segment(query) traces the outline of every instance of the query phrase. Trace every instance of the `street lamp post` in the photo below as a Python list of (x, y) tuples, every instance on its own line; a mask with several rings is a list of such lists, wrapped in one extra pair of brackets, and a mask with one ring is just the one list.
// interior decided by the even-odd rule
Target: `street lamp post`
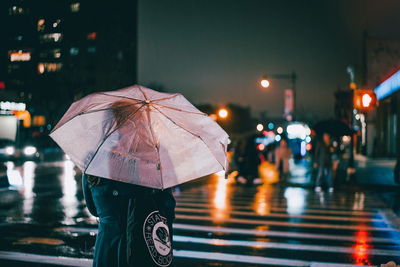
[(285, 80), (287, 80), (291, 82), (293, 94), (293, 116), (295, 115), (296, 111), (296, 86), (297, 74), (293, 71), (292, 73), (288, 74), (280, 74), (264, 75), (260, 83), (263, 88), (266, 88), (270, 86), (270, 79)]

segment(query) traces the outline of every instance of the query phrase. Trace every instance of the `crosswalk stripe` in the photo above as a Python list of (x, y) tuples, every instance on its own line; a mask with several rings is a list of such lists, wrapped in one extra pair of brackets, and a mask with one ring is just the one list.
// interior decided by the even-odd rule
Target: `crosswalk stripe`
[[(237, 215), (252, 216), (268, 217), (283, 218), (293, 218), (306, 219), (321, 220), (344, 221), (349, 222), (347, 221), (358, 222), (384, 222), (384, 220), (382, 219), (358, 218), (360, 217), (337, 217), (333, 216), (311, 215), (302, 215), (292, 214), (272, 213), (260, 215), (255, 211), (251, 212), (231, 210), (226, 210), (222, 212), (224, 212), (227, 214)], [(185, 208), (177, 207), (176, 210), (177, 211), (200, 213), (209, 213), (213, 210), (208, 209), (192, 208)]]
[[(205, 244), (211, 245), (215, 245), (238, 246), (256, 248), (270, 248), (279, 249), (294, 250), (311, 251), (318, 252), (341, 253), (347, 253), (349, 254), (358, 252), (358, 250), (350, 247), (332, 246), (315, 245), (293, 244), (275, 242), (253, 241), (236, 240), (214, 239), (205, 238), (174, 235), (174, 242), (183, 242)], [(399, 256), (400, 256), (400, 251), (394, 250), (372, 249), (363, 249), (363, 253), (371, 255)]]
[(356, 267), (354, 266), (363, 267), (368, 267), (363, 265), (341, 264), (334, 264), (322, 262), (314, 262), (299, 260), (295, 260), (278, 258), (255, 256), (241, 255), (224, 253), (208, 252), (193, 251), (179, 250), (174, 251), (174, 255), (180, 257), (213, 260), (218, 261), (222, 261), (242, 263), (257, 264), (279, 266), (291, 266), (318, 267), (322, 266), (327, 267)]
[[(347, 208), (343, 208), (343, 206), (339, 205), (327, 204), (327, 206), (324, 206), (320, 204), (307, 204), (307, 207), (315, 209), (325, 210), (346, 211), (351, 211), (351, 210)], [(211, 203), (212, 201), (212, 197), (211, 199), (189, 198), (184, 198), (178, 197), (180, 198), (176, 198), (177, 202), (192, 202)], [(280, 202), (268, 201), (272, 207), (286, 207), (289, 205), (285, 202)], [(249, 204), (250, 201), (237, 201), (233, 199), (230, 199), (229, 202), (236, 205), (240, 204), (241, 205), (245, 204)], [(371, 209), (367, 208), (363, 208), (362, 211), (375, 212), (379, 210), (376, 208)], [(261, 203), (265, 203), (265, 201), (251, 201), (251, 203), (256, 204)]]
[[(295, 227), (303, 227), (325, 229), (332, 229), (351, 230), (355, 230), (360, 231), (358, 230), (371, 231), (390, 231), (397, 232), (397, 229), (382, 227), (378, 227), (359, 225), (346, 225), (324, 224), (314, 223), (292, 222), (271, 221), (267, 220), (252, 220), (248, 219), (228, 218), (224, 218), (223, 221), (225, 223), (237, 223), (241, 224), (262, 225), (276, 226)], [(209, 221), (215, 221), (216, 218), (209, 216), (203, 216), (189, 215), (177, 214), (176, 217), (178, 219), (188, 220)]]
[[(333, 210), (313, 209), (305, 208), (301, 211), (304, 213), (306, 212), (313, 213), (325, 214), (340, 215), (345, 215), (366, 216), (377, 216), (377, 213), (373, 212), (355, 211), (345, 211)], [(185, 201), (177, 200), (177, 206), (210, 207), (214, 207), (216, 206), (212, 204), (208, 202), (209, 203), (200, 203), (197, 201)], [(255, 210), (249, 205), (229, 205), (229, 207), (233, 208), (236, 210)], [(287, 212), (287, 207), (281, 208), (283, 207), (279, 207), (272, 205), (268, 205), (270, 211), (278, 211)]]
[[(356, 242), (358, 241), (357, 237), (353, 235), (319, 234), (306, 233), (296, 232), (274, 231), (268, 230), (261, 230), (238, 228), (227, 227), (213, 226), (204, 226), (189, 224), (173, 223), (173, 229), (180, 230), (186, 230), (191, 231), (221, 233), (246, 235), (260, 237), (274, 237), (297, 238), (309, 239), (324, 240), (335, 240)], [(97, 228), (77, 227), (67, 226), (69, 227), (61, 227), (54, 229), (56, 232), (60, 232), (83, 233), (94, 235), (98, 232)], [(389, 238), (369, 237), (365, 237), (364, 241), (367, 243), (395, 243), (400, 246), (400, 240), (398, 241)]]
[[(298, 238), (310, 239), (333, 240), (338, 240), (358, 242), (357, 237), (353, 235), (339, 235), (317, 234), (310, 233), (292, 232), (281, 231), (261, 230), (238, 228), (227, 227), (213, 226), (203, 226), (199, 225), (187, 224), (176, 223), (172, 226), (176, 229), (193, 231), (212, 232), (218, 232), (230, 234), (234, 234), (249, 235), (263, 237), (275, 237)], [(392, 243), (395, 241), (389, 238), (369, 237), (365, 237), (365, 242), (370, 243), (374, 242), (379, 243)], [(400, 240), (396, 242), (400, 245)]]
[[(174, 195), (178, 198), (194, 198), (196, 199), (205, 197), (207, 199), (211, 198), (215, 196), (215, 192), (211, 193), (206, 193), (196, 194), (184, 192), (182, 193), (176, 194)], [(376, 204), (380, 205), (384, 205), (384, 203), (379, 199), (373, 198), (375, 199), (363, 199), (362, 202), (363, 204), (376, 207)], [(254, 192), (254, 194), (247, 196), (235, 196), (235, 200), (252, 201), (254, 201), (256, 192)], [(340, 202), (342, 204), (343, 199), (337, 198), (332, 198), (329, 196), (326, 200), (325, 198), (325, 203), (331, 204), (336, 202)], [(348, 196), (343, 196), (345, 197), (344, 202), (344, 204), (351, 204), (355, 202), (358, 202), (359, 200), (355, 198), (348, 198)], [(269, 195), (267, 201), (278, 202), (279, 195)], [(311, 203), (315, 203), (319, 204), (320, 202), (320, 198), (307, 198), (307, 201)], [(283, 198), (284, 201), (287, 198)]]
[[(323, 267), (367, 267), (367, 266), (344, 264), (336, 264), (321, 262), (313, 262), (307, 261), (276, 258), (256, 256), (252, 256), (233, 254), (184, 250), (174, 250), (174, 257), (188, 258), (204, 260), (204, 259), (209, 260), (233, 262), (239, 263), (258, 264), (267, 265), (284, 266)], [(90, 259), (77, 258), (42, 255), (30, 253), (13, 252), (7, 251), (0, 251), (0, 259), (6, 260), (28, 262), (39, 262), (45, 264), (55, 264), (63, 266), (90, 267), (93, 261)]]

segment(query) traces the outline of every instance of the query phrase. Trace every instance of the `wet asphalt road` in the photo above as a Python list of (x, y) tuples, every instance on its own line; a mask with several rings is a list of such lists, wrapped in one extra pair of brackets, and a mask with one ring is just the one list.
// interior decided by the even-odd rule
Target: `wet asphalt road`
[[(174, 226), (175, 266), (347, 266), (358, 265), (373, 266), (393, 260), (400, 263), (400, 233), (397, 229), (396, 218), (387, 205), (375, 194), (352, 189), (338, 190), (333, 193), (315, 193), (310, 188), (264, 184), (259, 186), (249, 186), (237, 185), (233, 179), (226, 180), (216, 175), (201, 183), (176, 190), (177, 207), (176, 211), (177, 217)], [(9, 170), (14, 170), (21, 174), (23, 186), (19, 193), (21, 197), (9, 205), (0, 207), (0, 266), (90, 266), (96, 234), (97, 222), (88, 212), (83, 201), (80, 176), (75, 174), (73, 164), (69, 161), (37, 164), (29, 161), (18, 167), (8, 164)]]

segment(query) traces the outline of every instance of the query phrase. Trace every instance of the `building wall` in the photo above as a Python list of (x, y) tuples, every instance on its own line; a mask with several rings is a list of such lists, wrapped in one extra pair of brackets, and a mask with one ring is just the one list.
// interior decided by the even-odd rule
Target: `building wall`
[[(376, 132), (369, 130), (369, 135), (373, 141), (369, 143), (373, 145), (367, 150), (372, 151), (372, 155), (376, 156), (391, 157), (396, 156), (396, 154), (400, 153), (400, 141), (396, 141), (400, 138), (400, 123), (399, 119), (400, 115), (400, 92), (398, 91), (393, 94), (379, 101), (379, 105), (376, 110), (376, 112), (371, 112), (371, 117), (376, 128)], [(400, 69), (400, 40), (387, 40), (369, 39), (366, 44), (367, 74), (367, 88), (375, 88), (393, 74)]]
[[(5, 29), (6, 41), (1, 56), (7, 58), (6, 73), (7, 91), (16, 92), (19, 98), (15, 100), (27, 102), (29, 107), (48, 116), (51, 121), (56, 121), (70, 104), (74, 100), (94, 91), (112, 90), (122, 88), (136, 83), (137, 75), (137, 0), (118, 0), (109, 2), (90, 0), (62, 0), (58, 1), (50, 0), (8, 0), (3, 6), (3, 14), (6, 18), (6, 25), (11, 25)], [(11, 61), (10, 55), (19, 51), (30, 54), (30, 59), (26, 61)]]

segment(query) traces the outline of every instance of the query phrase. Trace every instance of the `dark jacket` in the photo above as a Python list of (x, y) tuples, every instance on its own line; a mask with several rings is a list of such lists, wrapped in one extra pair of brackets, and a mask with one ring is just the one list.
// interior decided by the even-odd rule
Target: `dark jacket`
[(317, 145), (314, 157), (314, 162), (316, 162), (318, 166), (318, 167), (331, 168), (332, 168), (332, 153), (330, 150), (330, 146), (327, 146), (324, 142), (320, 141), (322, 142), (317, 143)]
[(142, 198), (140, 197), (147, 192), (158, 191), (155, 195), (155, 200), (160, 211), (162, 211), (171, 223), (174, 218), (175, 200), (170, 189), (162, 190), (156, 190), (103, 178), (95, 177), (84, 174), (82, 178), (84, 196), (88, 208), (91, 214), (99, 218), (98, 234), (96, 240), (93, 262), (93, 267), (107, 267), (112, 266), (119, 267), (136, 266), (128, 264), (127, 247), (127, 236), (131, 236), (134, 234), (127, 231), (127, 222), (132, 219), (129, 214), (130, 204), (134, 202), (138, 205), (146, 206), (146, 203), (136, 201)]

